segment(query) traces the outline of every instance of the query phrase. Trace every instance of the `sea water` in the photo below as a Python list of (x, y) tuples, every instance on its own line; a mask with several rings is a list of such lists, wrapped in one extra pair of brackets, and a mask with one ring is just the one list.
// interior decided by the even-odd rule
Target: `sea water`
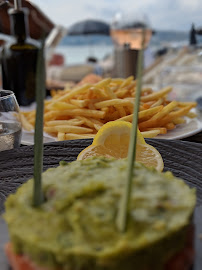
[[(88, 37), (84, 36), (68, 36), (64, 37), (64, 38), (54, 52), (63, 54), (65, 58), (65, 65), (83, 64), (86, 63), (89, 57), (95, 57), (98, 61), (102, 60), (108, 56), (113, 54), (115, 47), (115, 45), (112, 40), (110, 36), (93, 35)], [(150, 50), (154, 53), (159, 49), (165, 47), (182, 47), (188, 45), (189, 39), (189, 32), (169, 31), (156, 31), (154, 35), (151, 38), (149, 45)], [(197, 37), (197, 38), (199, 42), (199, 37)]]
[(72, 46), (68, 46), (62, 45), (64, 46), (58, 46), (55, 51), (56, 53), (60, 53), (64, 56), (65, 60), (65, 66), (69, 65), (80, 64), (86, 63), (89, 57), (93, 57), (97, 59), (97, 61), (103, 60), (106, 57), (112, 54), (113, 52), (113, 46), (111, 45), (95, 44), (97, 45), (92, 45)]

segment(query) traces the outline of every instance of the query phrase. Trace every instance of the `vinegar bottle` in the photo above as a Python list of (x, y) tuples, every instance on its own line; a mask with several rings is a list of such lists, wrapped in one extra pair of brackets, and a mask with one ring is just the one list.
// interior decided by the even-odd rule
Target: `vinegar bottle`
[(12, 90), (15, 94), (19, 105), (26, 106), (33, 102), (35, 99), (36, 73), (37, 57), (39, 47), (39, 43), (29, 37), (28, 23), (27, 16), (27, 12), (23, 9), (14, 7), (14, 9), (10, 9), (9, 11), (11, 27), (12, 41), (5, 44), (2, 50), (1, 60), (2, 74), (2, 78), (3, 88), (7, 90)]

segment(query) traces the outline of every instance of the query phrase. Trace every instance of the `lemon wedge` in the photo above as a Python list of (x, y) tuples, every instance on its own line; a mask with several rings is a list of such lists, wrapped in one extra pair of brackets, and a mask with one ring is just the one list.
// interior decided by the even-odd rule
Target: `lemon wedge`
[[(109, 122), (102, 127), (98, 132), (95, 137), (92, 144), (86, 148), (78, 155), (77, 160), (83, 160), (95, 156), (104, 156), (108, 158), (126, 158), (128, 154), (128, 150), (132, 125), (132, 124), (127, 122), (121, 121), (112, 121), (114, 122)], [(146, 167), (153, 167), (157, 169), (155, 170), (162, 171), (164, 167), (163, 160), (160, 153), (152, 146), (146, 143), (143, 136), (139, 130), (137, 130), (137, 136), (136, 161), (143, 163)]]

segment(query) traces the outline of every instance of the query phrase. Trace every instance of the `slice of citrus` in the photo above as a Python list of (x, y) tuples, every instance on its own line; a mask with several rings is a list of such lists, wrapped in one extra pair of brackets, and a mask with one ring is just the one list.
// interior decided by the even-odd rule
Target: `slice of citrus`
[(86, 148), (78, 155), (77, 160), (82, 160), (95, 156), (104, 156), (108, 158), (112, 158), (113, 157), (118, 159), (127, 157), (128, 147), (124, 147), (124, 149), (122, 146), (117, 148), (115, 151), (115, 149), (111, 149), (104, 147), (106, 146), (100, 145), (94, 145), (92, 144)]
[[(102, 127), (98, 132), (95, 137), (92, 144), (95, 145), (102, 145), (106, 147), (107, 148), (113, 149), (115, 148), (116, 149), (118, 145), (129, 145), (130, 135), (132, 124), (128, 122), (122, 121), (111, 121), (102, 126)], [(146, 143), (144, 139), (144, 138), (139, 130), (137, 130), (137, 143), (145, 144)]]
[[(143, 163), (144, 165), (148, 167), (153, 167), (157, 169), (155, 170), (162, 171), (164, 166), (163, 160), (159, 152), (152, 146), (145, 143), (146, 144), (137, 144), (136, 153), (136, 161), (139, 162)], [(118, 158), (116, 159), (122, 158), (126, 158), (128, 153), (128, 148), (124, 147), (123, 148), (121, 144), (116, 150), (107, 148), (105, 146), (101, 145), (91, 145), (86, 148), (78, 155), (77, 160), (82, 160), (95, 156), (104, 156), (108, 158)]]
[[(95, 137), (92, 144), (86, 148), (78, 155), (77, 160), (83, 160), (95, 156), (104, 156), (110, 158), (126, 158), (128, 154), (128, 150), (132, 125), (132, 124), (127, 122), (121, 121), (112, 121), (114, 122), (109, 122), (102, 127), (98, 132)], [(136, 160), (144, 164), (148, 167), (155, 167), (158, 171), (162, 171), (164, 166), (162, 158), (159, 152), (153, 147), (145, 142), (144, 138), (139, 130), (137, 130), (137, 141), (136, 156)]]
[(164, 163), (161, 155), (156, 148), (148, 144), (137, 144), (136, 155), (136, 161), (143, 163), (145, 166), (154, 168), (158, 171), (163, 171), (164, 165)]

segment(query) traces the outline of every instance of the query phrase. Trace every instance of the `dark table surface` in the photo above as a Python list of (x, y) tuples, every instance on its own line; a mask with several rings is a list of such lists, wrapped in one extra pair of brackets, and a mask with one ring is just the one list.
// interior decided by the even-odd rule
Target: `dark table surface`
[[(197, 188), (198, 190), (198, 204), (202, 204), (202, 182), (201, 178), (202, 174), (202, 132), (201, 132), (193, 136), (180, 140), (170, 140), (148, 139), (147, 141), (152, 145), (157, 148), (163, 157), (165, 166), (164, 170), (171, 170), (175, 175), (184, 179), (189, 184)], [(8, 194), (15, 191), (19, 185), (23, 183), (33, 175), (33, 154), (34, 156), (33, 146), (20, 146), (22, 147), (11, 150), (0, 152), (0, 214), (3, 209), (3, 204)], [(80, 140), (57, 142), (44, 144), (44, 170), (50, 167), (54, 167), (58, 166), (59, 162), (63, 160), (70, 162), (76, 159), (77, 155), (86, 147), (91, 144), (92, 140), (90, 138), (85, 140)], [(185, 173), (185, 167), (187, 168), (189, 173)]]
[(198, 133), (194, 135), (187, 138), (182, 139), (182, 141), (186, 141), (200, 143), (202, 144), (202, 132)]
[[(202, 209), (202, 132), (199, 133), (183, 140), (170, 140), (148, 139), (147, 142), (157, 148), (163, 157), (164, 163), (164, 171), (170, 170), (175, 176), (180, 177), (189, 185), (196, 188), (197, 192), (197, 213), (194, 217), (198, 219), (197, 234), (202, 234), (202, 219), (200, 213)], [(16, 190), (18, 186), (23, 183), (33, 175), (33, 154), (34, 156), (33, 146), (21, 146), (21, 147), (11, 150), (0, 152), (0, 213), (4, 212), (4, 202), (7, 196)], [(59, 142), (44, 144), (44, 156), (43, 169), (46, 170), (48, 168), (57, 166), (62, 159), (68, 162), (75, 160), (80, 151), (91, 144), (92, 140), (90, 138), (85, 140), (79, 140)], [(6, 227), (1, 218), (0, 219), (0, 269), (4, 270), (8, 270), (7, 262), (3, 253), (3, 242), (7, 241), (8, 236)], [(202, 255), (198, 255), (196, 265), (193, 269), (200, 270), (202, 263)], [(201, 249), (202, 241), (197, 238), (197, 245), (201, 247), (196, 249), (202, 254)]]

